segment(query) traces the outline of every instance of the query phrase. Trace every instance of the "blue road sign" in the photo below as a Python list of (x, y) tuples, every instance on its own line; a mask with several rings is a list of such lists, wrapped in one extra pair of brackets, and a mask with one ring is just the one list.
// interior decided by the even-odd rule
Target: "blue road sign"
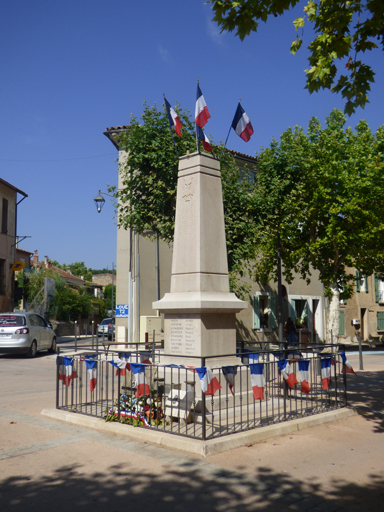
[(116, 305), (116, 318), (127, 318), (129, 315), (129, 305), (127, 304), (123, 304), (121, 305)]

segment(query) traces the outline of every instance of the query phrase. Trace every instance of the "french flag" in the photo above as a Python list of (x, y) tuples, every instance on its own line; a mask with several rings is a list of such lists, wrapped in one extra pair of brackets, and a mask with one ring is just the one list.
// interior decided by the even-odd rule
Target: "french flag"
[(332, 359), (331, 357), (327, 358), (321, 358), (321, 370), (322, 386), (325, 391), (329, 388), (329, 381), (331, 373), (331, 369)]
[(150, 356), (151, 358), (151, 352), (149, 351), (141, 351), (140, 354), (140, 363), (143, 364), (152, 364), (152, 363), (149, 358)]
[(88, 373), (90, 385), (90, 390), (91, 392), (95, 389), (97, 380), (97, 361), (94, 359), (88, 358), (84, 360), (86, 361), (85, 362)]
[(241, 138), (246, 142), (248, 142), (254, 132), (252, 125), (247, 115), (239, 102), (232, 124), (232, 127), (239, 136)]
[(129, 361), (131, 353), (119, 353), (119, 357), (116, 358), (116, 361), (109, 361), (112, 365), (116, 367), (116, 373), (115, 375), (125, 376), (126, 374), (126, 370), (130, 371), (130, 366)]
[(264, 368), (264, 363), (255, 363), (249, 365), (251, 376), (251, 382), (254, 396), (255, 400), (257, 399), (264, 400), (265, 379), (263, 374)]
[(225, 366), (227, 367), (222, 367), (222, 372), (230, 390), (232, 394), (233, 395), (234, 395), (233, 388), (235, 380), (235, 378), (237, 374), (237, 366)]
[(64, 356), (63, 358), (62, 356), (62, 362), (60, 362), (59, 373), (59, 379), (62, 380), (64, 385), (69, 386), (72, 379), (76, 378), (78, 377), (77, 372), (73, 370), (73, 364), (74, 360), (73, 357)]
[(212, 148), (211, 146), (208, 138), (200, 127), (196, 125), (196, 129), (197, 139), (202, 141), (203, 146), (205, 150), (212, 153)]
[(197, 97), (195, 109), (195, 124), (201, 128), (205, 125), (210, 117), (211, 117), (206, 104), (205, 100), (198, 83), (197, 86)]
[(164, 99), (168, 117), (171, 129), (175, 131), (178, 136), (182, 137), (181, 128), (183, 126), (176, 112), (175, 111), (171, 106), (164, 96)]
[(280, 371), (287, 383), (290, 388), (294, 388), (294, 386), (297, 382), (297, 380), (292, 368), (286, 359), (282, 359), (282, 360), (277, 361), (278, 366)]
[(145, 364), (137, 363), (131, 363), (131, 370), (135, 376), (137, 389), (136, 390), (136, 398), (146, 395), (150, 395), (150, 387), (147, 381), (145, 374)]
[(348, 373), (356, 375), (356, 374), (351, 365), (351, 364), (347, 358), (345, 354), (345, 352), (343, 352), (340, 354), (342, 359), (345, 366), (345, 372)]
[(308, 394), (309, 394), (310, 389), (311, 389), (309, 385), (309, 367), (310, 361), (308, 360), (299, 360), (298, 363), (299, 376), (301, 381), (302, 388), (302, 392)]
[(195, 368), (195, 371), (198, 375), (200, 380), (202, 391), (206, 395), (214, 396), (217, 390), (221, 389), (222, 387), (211, 369), (207, 367), (201, 367), (199, 368)]

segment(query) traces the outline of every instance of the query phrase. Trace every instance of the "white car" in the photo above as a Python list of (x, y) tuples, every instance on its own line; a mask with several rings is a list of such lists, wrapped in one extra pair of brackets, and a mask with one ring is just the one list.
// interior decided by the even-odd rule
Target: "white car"
[(101, 336), (104, 334), (104, 336), (107, 336), (108, 334), (108, 327), (112, 320), (112, 318), (106, 318), (102, 320), (103, 321), (99, 324), (98, 331), (98, 335)]
[(43, 350), (47, 350), (54, 354), (57, 350), (56, 337), (51, 325), (41, 315), (34, 313), (26, 313), (12, 312), (10, 313), (0, 313), (0, 353), (17, 354), (24, 354), (28, 357), (35, 357), (38, 351)]

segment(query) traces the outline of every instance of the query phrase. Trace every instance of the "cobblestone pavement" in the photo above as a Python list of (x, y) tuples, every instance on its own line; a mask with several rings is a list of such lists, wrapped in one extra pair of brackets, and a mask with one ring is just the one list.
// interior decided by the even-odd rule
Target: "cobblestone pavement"
[(76, 426), (53, 421), (40, 415), (41, 410), (55, 406), (55, 358), (42, 353), (32, 360), (0, 355), (0, 510), (17, 512), (54, 510), (58, 512), (72, 510), (112, 511), (131, 510), (141, 507), (151, 511), (268, 511), (381, 511), (384, 495), (384, 420), (382, 401), (384, 394), (384, 354), (364, 355), (364, 371), (359, 371), (358, 355), (348, 356), (358, 375), (348, 377), (350, 403), (359, 405), (363, 414), (265, 441), (204, 459)]

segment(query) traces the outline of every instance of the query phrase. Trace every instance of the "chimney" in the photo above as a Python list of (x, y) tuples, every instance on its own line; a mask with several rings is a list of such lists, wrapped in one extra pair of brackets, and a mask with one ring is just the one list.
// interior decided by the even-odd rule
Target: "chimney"
[(38, 264), (39, 260), (38, 256), (38, 252), (36, 249), (34, 252), (33, 260), (33, 264)]
[(44, 264), (45, 268), (48, 268), (48, 256), (44, 256)]

